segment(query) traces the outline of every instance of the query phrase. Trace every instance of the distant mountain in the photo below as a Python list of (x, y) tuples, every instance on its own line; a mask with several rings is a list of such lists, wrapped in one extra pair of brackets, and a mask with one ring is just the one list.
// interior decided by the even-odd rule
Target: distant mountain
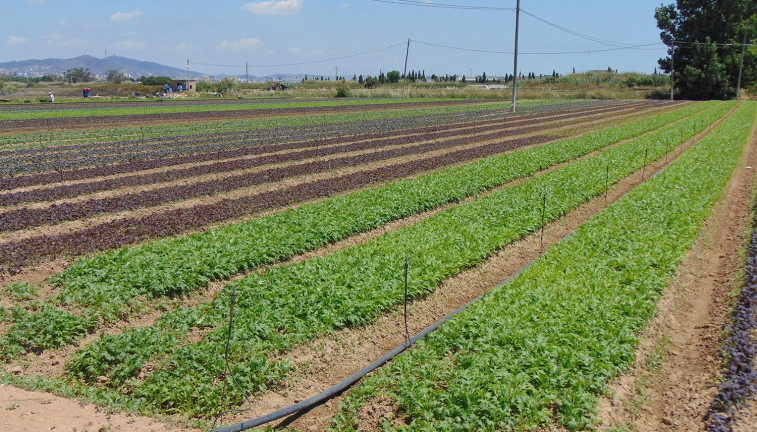
[[(34, 77), (50, 74), (61, 75), (66, 71), (72, 68), (85, 68), (97, 76), (104, 77), (109, 70), (115, 70), (132, 77), (147, 76), (168, 76), (174, 78), (186, 78), (188, 73), (185, 69), (167, 66), (157, 63), (137, 60), (118, 56), (111, 56), (104, 58), (97, 58), (86, 54), (78, 57), (69, 59), (52, 59), (15, 61), (0, 63), (0, 74), (15, 74)], [(190, 71), (189, 76), (193, 79), (197, 79), (205, 75), (198, 72)]]

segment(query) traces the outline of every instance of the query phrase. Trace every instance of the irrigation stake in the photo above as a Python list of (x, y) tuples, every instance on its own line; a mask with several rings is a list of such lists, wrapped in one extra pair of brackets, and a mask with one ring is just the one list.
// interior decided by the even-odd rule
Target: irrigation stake
[(666, 151), (665, 156), (666, 160), (666, 164), (668, 163), (668, 159), (669, 145), (668, 139), (666, 137), (665, 144)]
[(606, 172), (605, 191), (605, 206), (607, 206), (608, 202), (608, 194), (609, 176), (609, 161), (606, 167)]
[(236, 287), (232, 284), (232, 291), (230, 300), (229, 325), (226, 344), (225, 345), (225, 366), (223, 383), (224, 387), (224, 394), (225, 396), (226, 381), (227, 377), (231, 377), (231, 379), (238, 390), (246, 400), (249, 408), (243, 409), (231, 409), (223, 411), (216, 416), (211, 427), (211, 430), (215, 429), (215, 426), (218, 420), (227, 413), (236, 412), (244, 412), (249, 411), (252, 407), (252, 405), (248, 395), (241, 387), (234, 377), (229, 365), (229, 351), (230, 341), (232, 334), (234, 312), (236, 296)]
[(645, 148), (645, 153), (643, 163), (642, 177), (642, 181), (646, 180), (645, 179), (645, 170), (647, 162), (648, 151), (648, 147), (646, 150)]
[(541, 225), (540, 246), (542, 252), (544, 250), (543, 245), (544, 229), (545, 221), (546, 199), (546, 193), (544, 193), (543, 196), (543, 204), (542, 208)]
[(408, 279), (409, 257), (407, 256), (405, 257), (404, 272), (404, 319), (406, 338), (406, 347), (409, 346), (409, 335), (407, 315), (407, 310), (408, 288)]

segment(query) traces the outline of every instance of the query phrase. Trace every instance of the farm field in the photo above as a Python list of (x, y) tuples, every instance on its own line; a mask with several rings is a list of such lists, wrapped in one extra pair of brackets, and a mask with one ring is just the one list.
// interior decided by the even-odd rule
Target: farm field
[[(255, 103), (99, 104), (69, 104), (51, 109), (10, 109), (0, 114), (0, 383), (87, 401), (114, 410), (159, 419), (172, 427), (207, 429), (227, 409), (216, 426), (244, 421), (310, 397), (353, 373), (404, 341), (403, 300), (409, 300), (408, 331), (411, 335), (482, 294), (482, 298), (336, 400), (290, 421), (297, 430), (501, 430), (552, 427), (569, 430), (629, 424), (607, 417), (601, 407), (618, 378), (634, 375), (634, 360), (658, 305), (718, 207), (732, 195), (727, 187), (738, 177), (748, 191), (754, 176), (745, 174), (753, 140), (757, 103), (617, 101), (525, 104), (513, 115), (502, 102), (317, 100)], [(729, 227), (734, 245), (722, 256), (738, 257), (744, 228)], [(748, 202), (740, 209), (732, 223), (748, 223)], [(408, 262), (406, 295), (402, 268)]]

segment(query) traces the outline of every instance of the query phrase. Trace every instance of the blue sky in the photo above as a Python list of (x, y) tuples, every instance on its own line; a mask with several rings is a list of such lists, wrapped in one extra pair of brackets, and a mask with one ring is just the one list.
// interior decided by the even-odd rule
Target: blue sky
[[(409, 39), (430, 44), (488, 51), (513, 51), (515, 13), (508, 10), (466, 10), (394, 4), (402, 1), (332, 0), (209, 1), (205, 0), (132, 0), (128, 2), (103, 0), (0, 0), (0, 61), (51, 58), (71, 58), (85, 53), (98, 57), (114, 54), (184, 68), (189, 57), (192, 70), (208, 73), (244, 74), (244, 63), (249, 62), (251, 75), (265, 75), (277, 72), (333, 75), (337, 66), (340, 75), (377, 74), (379, 70), (402, 70), (406, 46), (398, 46)], [(663, 45), (607, 51), (622, 46), (652, 44), (660, 42), (653, 14), (661, 0), (612, 1), (590, 0), (522, 0), (521, 8), (531, 14), (572, 31), (604, 41), (600, 43), (555, 28), (524, 13), (520, 18), (519, 68), (522, 72), (549, 73), (554, 69), (561, 73), (611, 67), (623, 71), (653, 72), (658, 58), (666, 54)], [(513, 54), (464, 51), (411, 42), (408, 68), (434, 73), (499, 75), (512, 72)], [(422, 0), (417, 3), (469, 5), (514, 9), (516, 0)], [(598, 51), (563, 55), (529, 54), (528, 53)], [(369, 54), (330, 60), (376, 50)], [(326, 60), (318, 63), (289, 65)]]

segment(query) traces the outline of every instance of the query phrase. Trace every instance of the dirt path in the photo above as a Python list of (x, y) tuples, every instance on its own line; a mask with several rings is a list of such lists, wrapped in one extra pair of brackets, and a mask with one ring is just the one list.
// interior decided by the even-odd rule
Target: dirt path
[[(717, 390), (722, 360), (719, 355), (722, 339), (721, 331), (728, 318), (732, 302), (731, 294), (740, 282), (742, 263), (740, 255), (744, 244), (743, 234), (748, 229), (752, 199), (751, 192), (757, 165), (757, 132), (755, 132), (745, 150), (721, 200), (716, 204), (699, 237), (687, 254), (672, 282), (659, 301), (656, 317), (641, 336), (636, 362), (630, 372), (612, 385), (615, 397), (602, 401), (599, 407), (601, 426), (606, 427), (624, 427), (633, 431), (704, 431), (704, 417)], [(745, 424), (755, 426), (754, 407), (745, 417)]]
[(68, 432), (162, 432), (167, 431), (188, 432), (197, 430), (182, 427), (173, 422), (120, 413), (109, 413), (93, 405), (41, 392), (34, 392), (0, 384), (0, 430), (18, 432), (40, 432), (45, 431)]

